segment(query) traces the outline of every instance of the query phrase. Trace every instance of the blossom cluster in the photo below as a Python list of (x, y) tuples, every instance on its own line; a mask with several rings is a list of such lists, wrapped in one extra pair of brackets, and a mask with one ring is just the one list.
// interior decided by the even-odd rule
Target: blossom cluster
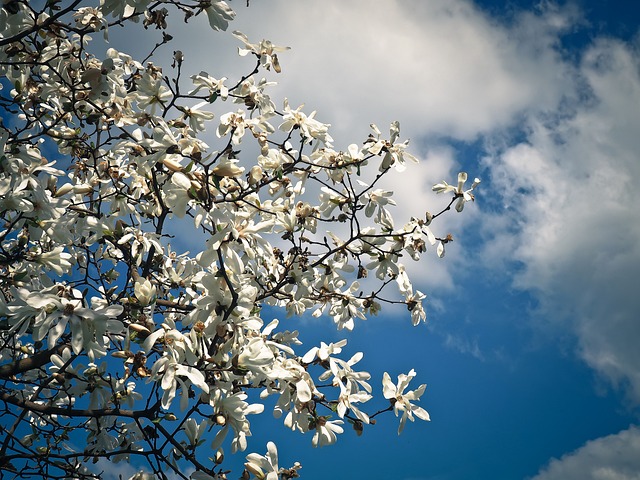
[[(38, 11), (26, 1), (5, 2), (0, 12), (0, 23), (7, 25), (0, 37), (1, 102), (6, 112), (0, 130), (0, 390), (6, 408), (22, 409), (1, 448), (7, 459), (0, 469), (37, 475), (42, 452), (64, 477), (94, 478), (87, 459), (130, 460), (139, 454), (158, 475), (161, 461), (177, 473), (188, 463), (194, 479), (225, 478), (224, 451), (245, 451), (251, 432), (250, 417), (264, 411), (266, 397), (274, 397), (273, 415), (291, 430), (309, 434), (313, 447), (334, 444), (348, 423), (360, 434), (373, 421), (363, 406), (375, 397), (368, 372), (359, 369), (362, 353), (340, 358), (346, 340), (303, 349), (298, 332), (279, 328), (281, 321), (266, 316), (299, 316), (306, 312), (331, 320), (338, 330), (350, 330), (387, 304), (404, 304), (414, 325), (425, 321), (424, 293), (414, 289), (401, 258), (419, 259), (431, 244), (441, 257), (443, 241), (431, 232), (432, 213), (397, 225), (392, 215), (393, 193), (378, 186), (383, 175), (418, 160), (408, 152), (397, 122), (392, 123), (388, 138), (374, 125), (366, 141), (336, 150), (327, 124), (285, 100), (279, 109), (268, 93), (273, 83), (257, 76), (262, 72), (281, 72), (279, 53), (286, 51), (266, 40), (254, 43), (238, 31), (239, 55), (255, 57), (253, 71), (236, 82), (201, 71), (185, 80), (181, 73), (189, 53), (175, 52), (171, 70), (108, 47), (102, 57), (88, 52), (92, 34), (106, 38), (115, 25), (143, 20), (143, 28), (165, 29), (171, 2), (140, 0), (101, 0), (99, 7), (76, 7), (77, 1)], [(416, 404), (426, 387), (404, 392), (415, 371), (392, 383), (387, 372), (381, 381), (388, 408), (401, 415), (399, 433), (408, 419), (430, 419)], [(279, 468), (276, 445), (268, 443), (266, 455), (248, 454), (244, 476), (272, 480), (296, 477), (299, 466)], [(180, 2), (185, 21), (204, 13), (213, 30), (225, 30), (236, 13), (222, 0)], [(458, 212), (473, 195), (462, 188), (467, 174), (460, 174), (458, 188), (444, 183), (433, 189), (452, 193)], [(64, 438), (81, 430), (86, 433), (80, 456)]]

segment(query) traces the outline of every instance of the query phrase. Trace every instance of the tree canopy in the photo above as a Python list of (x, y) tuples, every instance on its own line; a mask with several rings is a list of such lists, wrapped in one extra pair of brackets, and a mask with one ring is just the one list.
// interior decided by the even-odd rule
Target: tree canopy
[[(375, 389), (358, 365), (362, 352), (345, 359), (340, 356), (346, 340), (302, 347), (298, 332), (269, 319), (308, 313), (348, 330), (387, 305), (406, 306), (407, 320), (417, 325), (426, 320), (423, 293), (413, 287), (402, 261), (417, 261), (431, 247), (440, 258), (452, 237), (431, 232), (432, 222), (453, 207), (461, 213), (479, 179), (466, 188), (467, 174), (462, 172), (452, 186), (444, 181), (432, 188), (451, 197), (440, 212), (414, 212), (395, 223), (393, 192), (380, 188), (381, 178), (417, 159), (408, 152), (397, 122), (391, 124), (388, 135), (371, 125), (371, 135), (340, 150), (317, 115), (268, 95), (272, 83), (261, 77), (265, 70), (281, 73), (279, 55), (287, 49), (234, 32), (247, 73), (238, 79), (205, 72), (182, 74), (190, 52), (174, 51), (171, 65), (154, 64), (157, 49), (168, 48), (167, 22), (181, 16), (188, 22), (207, 20), (213, 31), (225, 31), (236, 14), (223, 0), (101, 0), (98, 6), (83, 6), (83, 1), (5, 1), (0, 11), (0, 470), (17, 478), (100, 478), (103, 461), (130, 462), (144, 471), (135, 477), (222, 479), (230, 475), (273, 480), (298, 477), (300, 465), (278, 466), (277, 445), (266, 444), (266, 455), (247, 454), (243, 470), (230, 472), (224, 453), (265, 450), (265, 446), (250, 444), (250, 417), (264, 411), (269, 397), (275, 417), (287, 428), (308, 435), (313, 446), (333, 445), (348, 424), (358, 435), (375, 423), (376, 417), (387, 410), (399, 417), (399, 434), (408, 420), (429, 420), (427, 411), (417, 404), (426, 387), (409, 385), (417, 373), (413, 370), (394, 379), (386, 371)], [(134, 23), (149, 40), (149, 54), (141, 60), (107, 47), (104, 56), (97, 56), (95, 43), (104, 44), (115, 29)], [(381, 409), (366, 409), (371, 398), (382, 396)]]

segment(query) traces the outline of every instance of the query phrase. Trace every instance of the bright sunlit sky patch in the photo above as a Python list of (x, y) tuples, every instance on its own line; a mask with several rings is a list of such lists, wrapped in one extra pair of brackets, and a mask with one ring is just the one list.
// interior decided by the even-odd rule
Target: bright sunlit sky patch
[[(398, 201), (396, 219), (442, 207), (444, 200), (431, 194), (429, 186), (444, 179), (451, 182), (460, 168), (483, 179), (475, 204), (433, 226), (439, 233), (453, 232), (456, 239), (443, 260), (431, 258), (411, 270), (419, 288), (428, 293), (429, 325), (412, 328), (407, 313), (397, 309), (358, 325), (349, 338), (348, 352), (365, 351), (364, 365), (378, 389), (383, 368), (394, 376), (415, 367), (419, 383), (429, 384), (422, 403), (432, 416), (431, 423), (410, 424), (398, 438), (396, 419), (384, 415), (359, 438), (347, 431), (336, 446), (314, 451), (309, 438), (288, 432), (266, 412), (255, 421), (249, 450), (264, 453), (267, 440), (278, 442), (282, 466), (300, 460), (307, 480), (369, 478), (419, 480), (506, 479), (631, 479), (640, 476), (640, 431), (637, 426), (640, 401), (640, 208), (640, 126), (640, 8), (634, 2), (597, 0), (576, 2), (426, 0), (422, 1), (253, 1), (248, 9), (241, 1), (231, 2), (239, 16), (230, 28), (245, 32), (253, 42), (265, 38), (293, 49), (280, 55), (283, 73), (269, 77), (280, 84), (271, 92), (278, 105), (286, 95), (293, 107), (305, 102), (308, 111), (318, 110), (317, 119), (331, 123), (336, 148), (363, 142), (373, 121), (384, 131), (392, 120), (400, 120), (403, 139), (410, 136), (412, 150), (423, 162), (392, 182)], [(172, 49), (184, 50), (187, 68), (216, 76), (245, 73), (249, 64), (231, 54), (239, 44), (210, 33), (207, 25), (174, 19)], [(308, 332), (301, 336), (310, 349), (316, 337), (337, 340), (345, 336), (319, 321), (302, 320)], [(136, 54), (131, 38), (113, 36), (112, 46)], [(296, 320), (287, 320), (286, 328), (300, 328)]]

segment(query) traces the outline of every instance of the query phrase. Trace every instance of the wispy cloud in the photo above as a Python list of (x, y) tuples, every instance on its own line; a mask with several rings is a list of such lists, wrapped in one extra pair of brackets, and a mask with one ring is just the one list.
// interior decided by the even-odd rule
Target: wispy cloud
[(470, 339), (460, 336), (447, 333), (444, 340), (445, 346), (446, 346), (463, 354), (467, 354), (479, 360), (484, 361), (485, 357), (480, 349), (477, 338)]
[(91, 468), (95, 471), (100, 473), (103, 480), (127, 480), (137, 473), (144, 470), (135, 467), (127, 462), (123, 461), (124, 462), (114, 463), (105, 459), (101, 459)]
[(640, 430), (636, 427), (631, 427), (616, 434), (600, 438), (589, 442), (577, 450), (558, 459), (554, 459), (531, 480), (636, 480), (640, 471)]
[[(595, 43), (583, 56), (575, 83), (576, 94), (587, 96), (571, 102), (562, 110), (551, 115), (531, 117), (526, 141), (510, 148), (488, 162), (494, 184), (502, 193), (505, 209), (496, 220), (493, 242), (512, 244), (515, 260), (522, 262), (524, 268), (514, 279), (516, 286), (536, 292), (542, 304), (538, 314), (552, 322), (562, 321), (578, 338), (581, 358), (615, 384), (629, 384), (631, 397), (640, 403), (640, 350), (636, 347), (640, 334), (640, 298), (637, 294), (636, 279), (640, 266), (640, 192), (633, 184), (640, 175), (640, 137), (636, 134), (640, 116), (637, 106), (640, 99), (640, 59), (636, 52), (623, 44), (610, 40)], [(489, 243), (489, 257), (504, 250), (500, 247), (493, 249)]]
[(522, 110), (552, 108), (562, 96), (562, 84), (557, 82), (564, 66), (553, 46), (559, 32), (569, 27), (568, 13), (555, 11), (519, 17), (514, 24), (502, 24), (485, 15), (470, 2), (457, 0), (438, 0), (427, 2), (376, 1), (375, 8), (366, 0), (347, 2), (316, 2), (305, 0), (293, 3), (282, 1), (251, 5), (257, 9), (245, 24), (242, 14), (234, 28), (256, 30), (276, 41), (292, 43), (293, 49), (281, 58), (286, 72), (279, 78), (282, 88), (294, 103), (303, 101), (336, 126), (336, 138), (346, 138), (356, 132), (367, 133), (366, 128), (371, 121), (384, 125), (396, 119), (407, 126), (409, 137), (445, 135), (469, 139), (500, 126), (508, 126)]

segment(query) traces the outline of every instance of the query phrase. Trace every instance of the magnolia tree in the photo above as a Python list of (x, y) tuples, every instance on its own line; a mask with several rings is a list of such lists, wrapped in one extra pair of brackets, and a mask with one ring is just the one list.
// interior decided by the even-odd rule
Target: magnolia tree
[[(426, 386), (409, 387), (415, 373), (382, 376), (379, 408), (365, 408), (375, 394), (368, 374), (357, 366), (364, 354), (340, 357), (347, 340), (303, 347), (296, 331), (284, 329), (272, 317), (313, 315), (348, 330), (386, 304), (403, 304), (414, 326), (425, 321), (424, 294), (413, 288), (401, 259), (417, 260), (430, 244), (439, 257), (452, 236), (437, 237), (430, 229), (431, 222), (453, 206), (461, 212), (478, 180), (465, 191), (466, 173), (459, 173), (456, 185), (438, 184), (433, 190), (451, 194), (442, 212), (408, 217), (399, 225), (391, 218), (392, 192), (380, 188), (381, 178), (414, 159), (394, 122), (387, 137), (374, 124), (370, 136), (341, 150), (333, 148), (328, 125), (283, 100), (278, 107), (267, 93), (272, 84), (259, 76), (266, 70), (281, 72), (278, 54), (285, 49), (264, 40), (256, 43), (235, 31), (248, 73), (235, 80), (207, 73), (182, 74), (187, 55), (175, 50), (171, 65), (160, 66), (149, 61), (171, 38), (165, 30), (170, 16), (189, 22), (208, 21), (213, 30), (226, 30), (235, 13), (225, 2), (214, 0), (103, 0), (99, 2), (5, 0), (0, 13), (0, 56), (2, 121), (0, 136), (0, 470), (17, 478), (99, 478), (107, 462), (130, 462), (142, 471), (135, 478), (225, 479), (236, 464), (235, 477), (276, 480), (299, 477), (300, 464), (279, 466), (276, 444), (250, 445), (250, 418), (268, 407), (286, 428), (300, 432), (315, 446), (333, 445), (348, 424), (360, 435), (381, 413), (393, 411), (399, 418), (398, 434), (408, 420), (430, 418), (417, 403)], [(148, 56), (140, 61), (112, 48), (96, 54), (113, 30), (129, 23), (153, 36)], [(180, 230), (182, 252), (173, 234)]]

